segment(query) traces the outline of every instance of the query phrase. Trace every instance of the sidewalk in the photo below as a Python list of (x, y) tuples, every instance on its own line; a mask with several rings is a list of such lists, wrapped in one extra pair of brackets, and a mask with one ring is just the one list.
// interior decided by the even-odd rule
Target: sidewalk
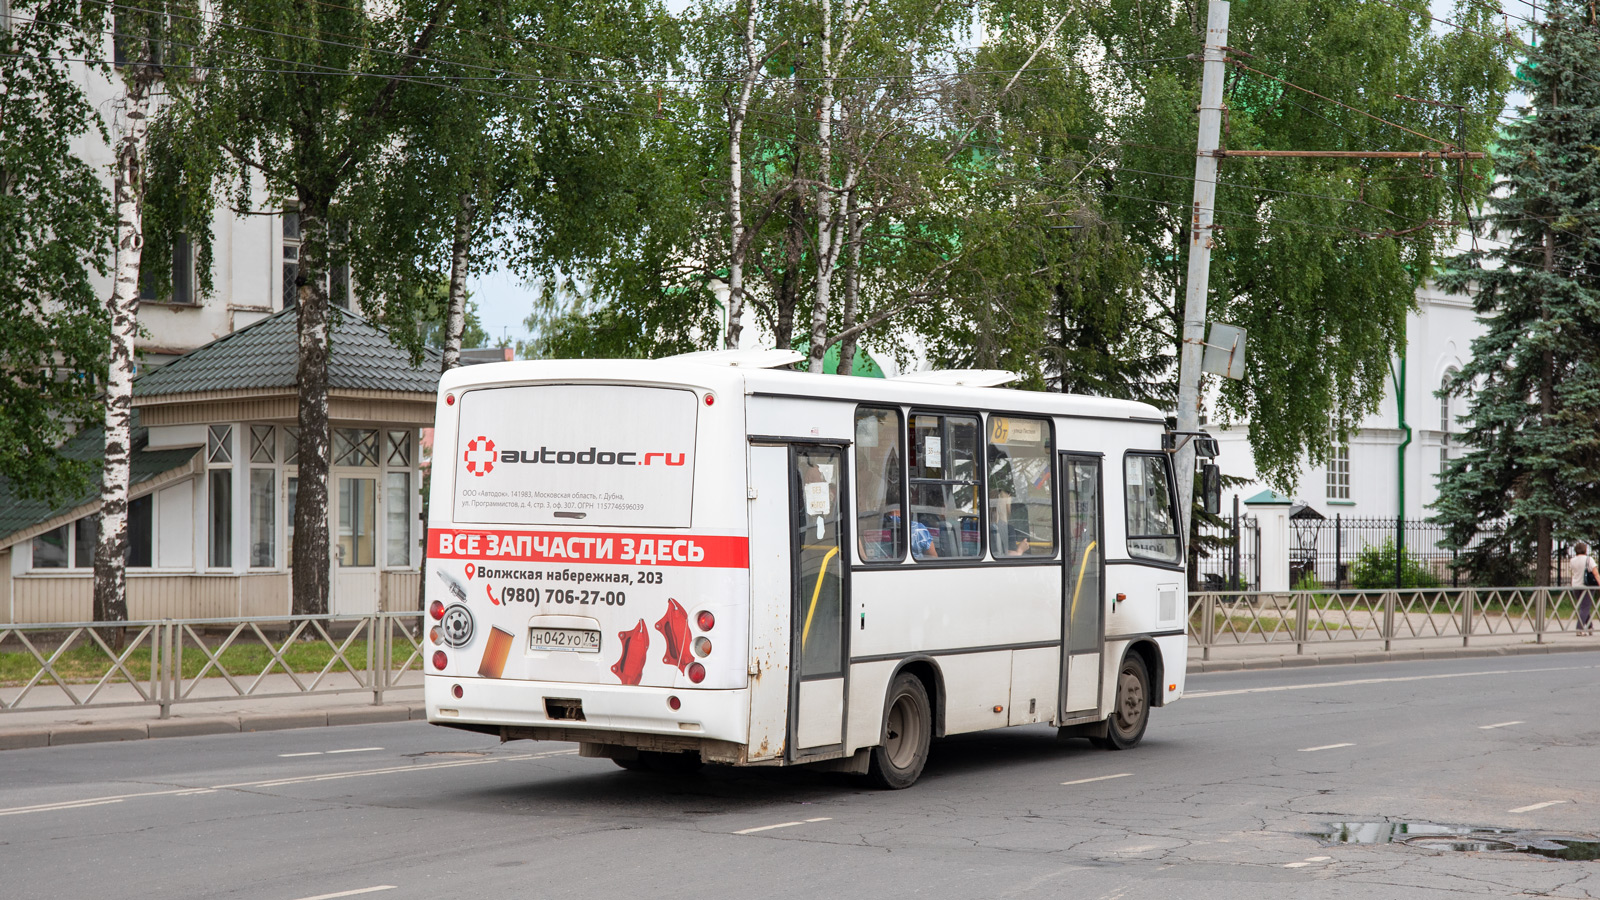
[[(419, 686), (388, 690), (383, 706), (373, 705), (371, 692), (202, 701), (174, 705), (170, 719), (159, 719), (156, 706), (85, 706), (62, 710), (21, 710), (0, 712), (0, 750), (100, 742), (406, 721), (426, 717)], [(1210, 661), (1202, 658), (1202, 650), (1190, 646), (1189, 674), (1276, 668), (1397, 661), (1600, 651), (1600, 639), (1561, 635), (1536, 645), (1527, 635), (1474, 637), (1466, 648), (1458, 640), (1395, 640), (1387, 653), (1380, 642), (1312, 643), (1297, 655), (1294, 643), (1248, 644), (1212, 648)]]

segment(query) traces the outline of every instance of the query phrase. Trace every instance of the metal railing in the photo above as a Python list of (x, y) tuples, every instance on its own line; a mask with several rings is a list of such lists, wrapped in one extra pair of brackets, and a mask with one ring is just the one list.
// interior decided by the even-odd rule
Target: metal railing
[(374, 704), (382, 704), (387, 691), (420, 689), (423, 654), (421, 611), (364, 614), (143, 621), (137, 622), (0, 625), (0, 715), (10, 711), (36, 711), (99, 707), (154, 705), (165, 719), (175, 704), (315, 695), (372, 693)]
[(1591, 629), (1600, 589), (1515, 587), (1511, 588), (1422, 588), (1367, 590), (1264, 592), (1203, 592), (1190, 594), (1189, 639), (1209, 660), (1212, 648), (1267, 644), (1293, 644), (1298, 655), (1310, 644), (1379, 642), (1386, 651), (1398, 640), (1456, 642), (1469, 647), (1473, 638), (1520, 637), (1541, 644), (1548, 637)]

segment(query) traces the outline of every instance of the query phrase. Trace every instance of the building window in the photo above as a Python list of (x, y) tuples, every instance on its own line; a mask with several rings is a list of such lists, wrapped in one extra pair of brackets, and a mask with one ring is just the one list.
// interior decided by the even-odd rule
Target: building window
[(273, 463), (275, 459), (275, 430), (273, 426), (267, 425), (251, 425), (250, 430), (250, 462), (255, 463)]
[(374, 467), (378, 466), (378, 434), (376, 430), (366, 429), (340, 428), (333, 431), (333, 464), (339, 466)]
[(292, 475), (286, 475), (285, 481), (286, 513), (286, 565), (292, 567), (294, 559), (293, 552), (295, 529), (295, 518), (298, 478)]
[(130, 501), (128, 520), (128, 548), (127, 565), (131, 568), (147, 568), (153, 565), (153, 526), (154, 494), (147, 494)]
[(209, 535), (209, 547), (208, 564), (213, 567), (224, 568), (232, 566), (232, 469), (212, 469), (208, 471)]
[(74, 568), (93, 568), (98, 539), (99, 515), (81, 517), (73, 523), (74, 555)]
[(274, 469), (264, 468), (251, 468), (250, 473), (250, 566), (259, 568), (275, 566), (276, 508), (276, 473)]
[(285, 426), (282, 430), (284, 443), (283, 456), (285, 465), (297, 465), (299, 448), (298, 444), (299, 434), (298, 426)]
[(405, 431), (388, 431), (386, 439), (386, 464), (391, 467), (410, 467), (411, 447), (410, 433)]
[(1340, 444), (1334, 448), (1327, 467), (1327, 500), (1348, 500), (1350, 496), (1350, 464), (1348, 444)]
[(46, 569), (67, 568), (69, 557), (69, 525), (64, 525), (34, 537), (32, 543), (33, 567), (37, 569)]
[(409, 566), (411, 560), (411, 542), (410, 473), (406, 471), (390, 471), (385, 475), (386, 493), (385, 505), (386, 523), (386, 565), (393, 567)]
[[(286, 208), (283, 213), (282, 267), (283, 275), (283, 287), (282, 306), (286, 309), (298, 306), (299, 294), (297, 282), (303, 249), (303, 238), (297, 208)], [(330, 260), (327, 273), (323, 275), (322, 286), (328, 293), (330, 304), (346, 309), (350, 309), (350, 268), (347, 261)], [(341, 243), (345, 229), (336, 223), (331, 230), (335, 244)]]
[(375, 565), (374, 540), (376, 503), (375, 480), (371, 478), (340, 478), (339, 483), (339, 520), (338, 545), (340, 566), (369, 567)]
[(208, 450), (207, 461), (216, 464), (226, 464), (231, 463), (231, 447), (232, 427), (227, 425), (211, 425), (208, 431)]

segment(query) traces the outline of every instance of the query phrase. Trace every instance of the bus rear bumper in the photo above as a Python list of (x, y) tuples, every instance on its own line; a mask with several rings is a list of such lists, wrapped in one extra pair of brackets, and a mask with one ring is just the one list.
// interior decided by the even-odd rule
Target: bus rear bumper
[[(745, 744), (749, 733), (749, 689), (725, 690), (683, 689), (576, 683), (521, 681), (427, 675), (423, 683), (428, 722), (443, 725), (499, 726), (504, 739), (532, 738), (617, 743), (620, 734), (628, 744), (696, 745), (705, 740)], [(656, 741), (627, 741), (625, 735), (656, 736)], [(678, 698), (680, 706), (675, 710), (668, 704), (671, 697)], [(456, 684), (463, 688), (460, 699), (452, 694)]]

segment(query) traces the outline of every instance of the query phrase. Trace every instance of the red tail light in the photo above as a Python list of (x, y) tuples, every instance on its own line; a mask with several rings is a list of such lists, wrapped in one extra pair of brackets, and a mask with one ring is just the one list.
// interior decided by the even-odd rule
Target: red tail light
[(714, 615), (709, 611), (702, 610), (696, 614), (696, 623), (700, 630), (705, 631), (709, 631), (714, 627), (715, 621)]
[(430, 616), (437, 621), (442, 619), (445, 611), (445, 605), (439, 600), (435, 600), (430, 604), (429, 611)]
[(676, 696), (669, 696), (668, 701), (669, 708), (675, 711), (681, 709), (681, 700)]
[(434, 667), (439, 670), (445, 669), (448, 662), (447, 654), (444, 651), (440, 650), (434, 652), (432, 660)]
[(704, 679), (706, 674), (704, 666), (697, 662), (689, 664), (687, 671), (688, 676), (691, 681), (696, 684), (701, 683)]
[(457, 699), (461, 699), (464, 694), (464, 688), (459, 684), (457, 684), (452, 687), (452, 694)]

